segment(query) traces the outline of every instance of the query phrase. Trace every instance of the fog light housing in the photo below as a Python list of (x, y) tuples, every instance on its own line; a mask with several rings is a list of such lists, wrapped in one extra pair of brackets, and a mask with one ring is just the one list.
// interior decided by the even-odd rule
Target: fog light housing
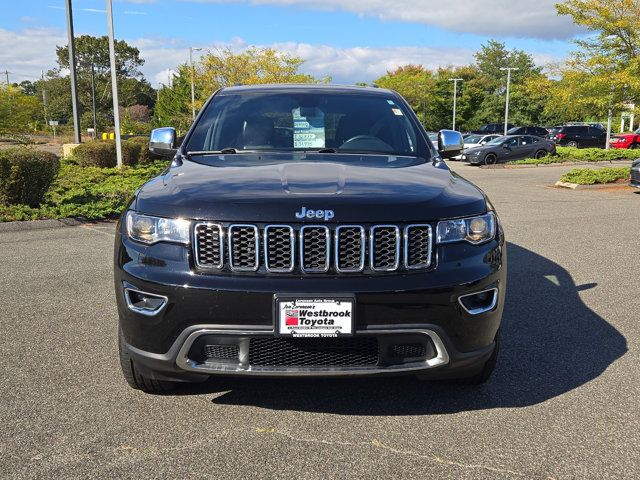
[(133, 288), (125, 287), (124, 291), (124, 295), (128, 308), (132, 311), (139, 314), (147, 316), (155, 316), (165, 307), (168, 301), (167, 297), (165, 296), (144, 292)]
[(459, 303), (465, 311), (471, 315), (476, 315), (488, 312), (492, 310), (496, 307), (498, 296), (498, 288), (491, 288), (479, 292), (463, 295), (458, 298)]

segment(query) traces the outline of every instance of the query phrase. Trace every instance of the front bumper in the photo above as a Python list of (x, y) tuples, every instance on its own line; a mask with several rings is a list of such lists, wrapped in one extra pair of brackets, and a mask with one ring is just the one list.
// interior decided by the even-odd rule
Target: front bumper
[[(118, 232), (116, 238), (114, 278), (119, 314), (125, 349), (147, 376), (160, 379), (196, 381), (215, 374), (297, 376), (374, 375), (396, 373), (425, 373), (436, 378), (463, 377), (480, 369), (492, 352), (503, 310), (506, 281), (506, 254), (504, 240), (501, 230), (495, 240), (484, 245), (452, 244), (435, 249), (436, 268), (431, 271), (415, 273), (352, 276), (346, 275), (297, 276), (261, 275), (205, 275), (193, 273), (189, 248), (180, 245), (164, 244), (145, 246), (130, 241)], [(375, 338), (377, 353), (376, 362), (341, 365), (254, 364), (251, 357), (251, 341), (275, 338), (273, 307), (274, 294), (300, 295), (309, 294), (330, 296), (336, 292), (353, 294), (355, 298), (355, 339)], [(156, 315), (148, 316), (132, 310), (125, 294), (125, 287), (167, 299)], [(477, 313), (460, 303), (459, 297), (496, 288), (495, 300), (486, 312)], [(228, 346), (234, 353), (230, 359), (203, 358), (201, 351), (207, 345)], [(392, 359), (389, 353), (397, 345), (424, 345), (419, 355)]]

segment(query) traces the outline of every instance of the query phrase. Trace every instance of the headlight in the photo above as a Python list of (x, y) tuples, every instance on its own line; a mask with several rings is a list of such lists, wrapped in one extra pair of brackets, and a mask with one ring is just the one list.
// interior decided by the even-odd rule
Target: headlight
[(156, 217), (136, 213), (131, 211), (127, 213), (126, 222), (127, 234), (133, 240), (147, 244), (151, 244), (159, 242), (170, 242), (188, 244), (189, 240), (190, 221), (182, 219), (172, 219)]
[(449, 243), (461, 241), (466, 241), (472, 244), (478, 244), (486, 242), (492, 239), (495, 234), (496, 219), (494, 213), (488, 213), (481, 216), (468, 218), (448, 220), (439, 222), (437, 226), (437, 243)]

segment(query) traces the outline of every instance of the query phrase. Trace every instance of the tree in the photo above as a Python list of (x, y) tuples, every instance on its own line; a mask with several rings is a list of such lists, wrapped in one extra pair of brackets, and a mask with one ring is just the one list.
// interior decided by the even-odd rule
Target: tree
[(640, 103), (640, 3), (636, 0), (567, 0), (557, 6), (557, 10), (560, 15), (570, 15), (575, 23), (589, 30), (593, 34), (574, 41), (579, 50), (574, 51), (566, 64), (559, 68), (558, 74), (562, 77), (557, 92), (560, 100), (569, 100), (586, 115), (602, 116), (609, 110), (616, 112), (627, 108), (627, 103)]
[[(97, 74), (102, 76), (110, 72), (110, 64), (108, 36), (95, 37), (88, 35), (83, 35), (75, 39), (77, 71), (90, 72), (93, 64)], [(136, 78), (143, 77), (138, 68), (144, 64), (144, 59), (140, 58), (140, 51), (135, 47), (131, 46), (122, 40), (114, 40), (114, 46), (116, 61), (116, 70), (117, 76), (122, 78), (131, 77)], [(69, 69), (69, 58), (68, 45), (56, 47), (57, 62), (62, 69)]]
[(43, 116), (42, 113), (42, 104), (38, 98), (32, 95), (25, 94), (21, 88), (9, 85), (0, 88), (0, 134), (13, 133), (26, 133), (35, 130), (42, 125)]
[[(77, 74), (78, 84), (78, 99), (80, 106), (82, 128), (93, 127), (91, 77), (93, 64), (95, 73), (96, 109), (98, 128), (104, 128), (113, 123), (113, 105), (112, 100), (108, 38), (83, 35), (76, 39)], [(155, 102), (155, 91), (138, 70), (144, 63), (144, 59), (140, 58), (138, 49), (129, 45), (124, 41), (116, 41), (115, 46), (119, 96), (119, 102), (122, 107), (129, 107), (135, 105), (144, 105), (151, 109)], [(64, 121), (71, 118), (71, 104), (70, 81), (68, 76), (62, 76), (62, 71), (69, 67), (68, 46), (56, 46), (58, 68), (47, 72), (46, 79), (35, 82), (37, 94), (42, 98), (42, 91), (46, 91), (48, 118)]]
[(392, 71), (388, 71), (385, 75), (375, 80), (375, 85), (396, 91), (402, 95), (407, 101), (425, 126), (430, 123), (428, 104), (433, 97), (432, 93), (435, 83), (433, 72), (426, 70), (422, 65), (410, 65), (401, 66)]

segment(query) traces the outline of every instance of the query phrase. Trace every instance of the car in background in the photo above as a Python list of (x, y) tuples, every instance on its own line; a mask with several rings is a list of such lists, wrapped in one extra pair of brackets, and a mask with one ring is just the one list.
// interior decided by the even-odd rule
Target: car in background
[[(473, 131), (470, 133), (483, 134), (504, 134), (505, 128), (504, 123), (492, 123), (481, 126), (478, 130)], [(511, 129), (515, 126), (511, 124), (507, 124), (507, 129)]]
[(640, 148), (640, 128), (632, 133), (627, 133), (614, 135), (610, 140), (610, 147), (618, 149), (636, 149)]
[(599, 148), (604, 148), (606, 144), (606, 131), (596, 126), (580, 125), (567, 125), (561, 127), (559, 130), (550, 136), (550, 140), (554, 141), (557, 145), (578, 148), (592, 147)]
[(434, 146), (437, 147), (438, 143), (437, 140), (438, 136), (438, 132), (427, 131), (427, 135)]
[[(490, 141), (503, 135), (496, 134), (491, 134), (487, 135), (481, 134), (471, 134), (463, 137), (464, 145), (465, 150), (476, 147), (484, 145)], [(461, 160), (464, 153), (464, 152), (460, 155), (453, 157), (452, 156), (452, 160)]]
[(550, 140), (539, 137), (523, 135), (512, 135), (499, 137), (482, 146), (469, 149), (464, 152), (462, 159), (467, 161), (473, 165), (489, 165), (504, 162), (529, 158), (541, 158), (548, 155), (552, 155), (556, 153), (556, 148), (554, 143)]
[(525, 126), (521, 127), (516, 127), (512, 128), (507, 131), (507, 135), (531, 135), (543, 138), (547, 138), (549, 134), (548, 130), (542, 127), (534, 126)]
[(640, 158), (638, 158), (633, 161), (631, 169), (631, 174), (630, 185), (635, 187), (640, 188)]

